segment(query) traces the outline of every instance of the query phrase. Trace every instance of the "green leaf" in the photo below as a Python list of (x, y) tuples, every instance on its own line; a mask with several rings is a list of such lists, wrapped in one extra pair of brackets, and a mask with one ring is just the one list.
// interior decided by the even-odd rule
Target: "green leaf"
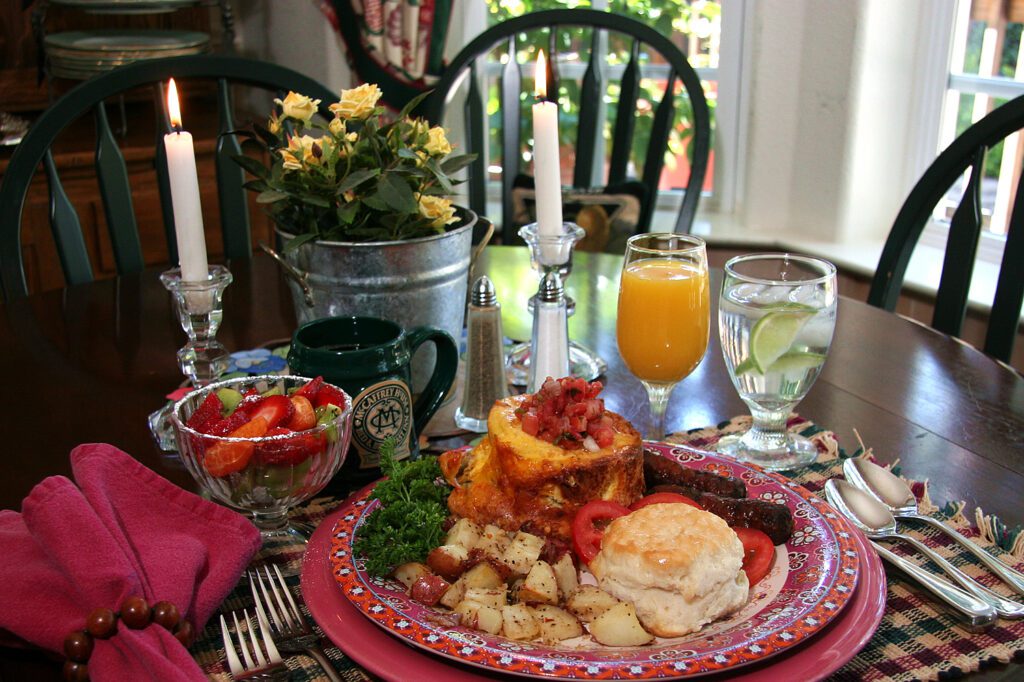
[(430, 159), (425, 166), (433, 173), (437, 181), (446, 194), (452, 192), (453, 188), (449, 180), (446, 175), (441, 169), (436, 159)]
[(285, 253), (293, 251), (303, 244), (315, 240), (320, 236), (315, 232), (308, 232), (306, 233), (297, 235), (292, 239), (287, 242), (282, 250)]
[(347, 225), (352, 223), (361, 207), (361, 202), (355, 201), (343, 205), (337, 209), (337, 216), (340, 222)]
[(450, 175), (473, 163), (477, 158), (477, 154), (466, 154), (464, 155), (450, 157), (442, 162), (440, 167), (443, 172)]
[(269, 170), (258, 161), (245, 155), (233, 155), (231, 158), (245, 170), (257, 178), (267, 179), (271, 176)]
[(273, 190), (268, 190), (260, 193), (256, 198), (257, 203), (273, 203), (288, 198), (288, 194), (284, 192)]
[(327, 200), (317, 196), (308, 195), (303, 198), (305, 203), (315, 206), (325, 208), (329, 208), (333, 205)]
[(399, 120), (407, 118), (412, 111), (434, 91), (432, 90), (428, 90), (419, 94), (407, 103), (402, 109), (398, 117)]
[(374, 197), (384, 204), (383, 210), (389, 210), (399, 213), (416, 213), (418, 208), (415, 196), (408, 183), (393, 175), (383, 175), (377, 183), (377, 191)]
[(398, 157), (409, 159), (415, 161), (419, 158), (413, 150), (403, 147), (398, 150)]
[(338, 195), (355, 188), (367, 180), (378, 176), (381, 172), (379, 168), (373, 168), (354, 171), (348, 174), (335, 190), (335, 194)]

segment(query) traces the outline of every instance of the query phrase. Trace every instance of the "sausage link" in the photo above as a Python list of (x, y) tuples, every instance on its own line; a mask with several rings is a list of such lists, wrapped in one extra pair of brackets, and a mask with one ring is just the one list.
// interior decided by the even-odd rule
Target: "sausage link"
[(684, 495), (696, 501), (705, 510), (722, 518), (731, 526), (741, 526), (756, 529), (766, 533), (775, 545), (784, 544), (793, 533), (794, 523), (790, 511), (786, 506), (758, 499), (739, 499), (715, 495), (684, 486), (674, 485), (656, 485), (651, 488), (649, 492), (672, 492)]
[(746, 489), (744, 482), (736, 478), (723, 476), (711, 472), (689, 468), (675, 461), (652, 452), (644, 450), (644, 474), (646, 486), (650, 488), (657, 485), (679, 485), (695, 490), (729, 498), (746, 498)]

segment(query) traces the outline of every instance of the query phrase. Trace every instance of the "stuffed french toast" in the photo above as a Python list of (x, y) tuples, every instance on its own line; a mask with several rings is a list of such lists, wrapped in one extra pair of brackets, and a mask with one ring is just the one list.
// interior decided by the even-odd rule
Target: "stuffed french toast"
[(441, 456), (441, 468), (453, 489), (448, 500), (449, 509), (456, 517), (469, 519), (480, 525), (492, 524), (509, 531), (525, 531), (568, 542), (573, 518), (580, 507), (594, 500), (606, 500), (629, 506), (644, 492), (643, 453), (641, 436), (626, 419), (605, 409), (603, 401), (597, 397), (602, 385), (577, 378), (548, 379), (536, 394), (509, 397), (495, 403), (488, 417), (488, 434), (470, 451), (450, 451)]

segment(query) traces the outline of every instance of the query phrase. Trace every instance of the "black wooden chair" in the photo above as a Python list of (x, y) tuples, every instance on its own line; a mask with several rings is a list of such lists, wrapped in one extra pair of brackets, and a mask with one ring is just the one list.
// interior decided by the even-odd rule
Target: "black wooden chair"
[[(242, 152), (236, 135), (223, 134), (236, 128), (232, 89), (236, 84), (267, 90), (280, 97), (290, 89), (321, 100), (320, 114), (330, 117), (328, 106), (338, 95), (313, 79), (280, 65), (231, 56), (205, 55), (136, 62), (81, 83), (49, 107), (31, 127), (10, 160), (0, 188), (0, 274), (5, 297), (19, 297), (27, 294), (21, 237), (24, 205), (30, 185), (41, 162), (49, 184), (51, 229), (67, 285), (93, 281), (93, 269), (82, 232), (80, 219), (62, 186), (50, 148), (56, 138), (74, 121), (92, 111), (96, 129), (95, 169), (118, 274), (137, 273), (145, 267), (125, 159), (107, 117), (105, 101), (142, 86), (153, 86), (157, 99), (155, 140), (156, 168), (169, 260), (175, 264), (177, 255), (163, 137), (170, 129), (163, 96), (163, 85), (171, 76), (180, 82), (204, 79), (215, 81), (219, 134), (216, 146), (216, 173), (225, 258), (250, 258), (252, 249), (244, 173), (231, 157)], [(270, 111), (270, 98), (259, 106), (261, 116)]]
[[(951, 219), (942, 272), (936, 296), (932, 327), (950, 335), (959, 336), (965, 318), (968, 296), (982, 224), (981, 209), (981, 186), (986, 152), (1010, 134), (1024, 128), (1024, 95), (996, 109), (971, 126), (941, 153), (918, 181), (899, 212), (885, 244), (869, 292), (868, 303), (891, 311), (895, 309), (907, 266), (917, 242), (938, 203), (956, 181), (970, 171), (962, 197)], [(1005, 248), (983, 348), (985, 353), (1009, 363), (1017, 333), (1024, 297), (1024, 184), (1019, 181), (1008, 227)]]
[[(517, 188), (531, 183), (520, 174), (522, 120), (530, 117), (522, 108), (532, 102), (532, 92), (522, 93), (523, 67), (515, 57), (527, 34), (547, 31), (546, 43), (552, 67), (548, 73), (548, 93), (557, 93), (561, 66), (557, 55), (579, 50), (581, 60), (587, 59), (579, 89), (573, 190), (584, 189), (613, 191), (617, 188), (639, 189), (640, 208), (634, 232), (647, 231), (651, 222), (670, 132), (677, 111), (687, 107), (693, 132), (689, 145), (690, 167), (687, 189), (674, 228), (676, 232), (689, 232), (695, 215), (707, 167), (711, 136), (709, 111), (700, 80), (684, 54), (669, 39), (648, 26), (626, 17), (596, 10), (578, 9), (540, 11), (509, 20), (484, 31), (455, 56), (421, 110), (433, 123), (442, 123), (459, 89), (469, 77), (464, 106), (467, 151), (481, 154), (468, 171), (469, 206), (479, 213), (486, 214), (486, 182), (488, 174), (485, 145), (489, 135), (485, 113), (486, 92), (480, 85), (488, 61), (503, 61), (498, 82), (502, 159), (502, 242), (515, 243), (518, 223), (513, 198)], [(636, 166), (643, 169), (638, 183), (627, 178), (638, 121), (638, 102), (641, 84), (641, 62), (657, 56), (666, 67), (666, 87), (650, 121), (649, 140)], [(611, 128), (611, 150), (607, 176), (603, 177), (604, 159), (596, 156), (604, 131), (601, 122), (612, 69), (602, 48), (606, 40), (625, 45), (629, 58), (618, 81), (619, 93)], [(676, 83), (681, 81), (683, 92), (675, 96)], [(488, 58), (497, 49), (502, 56)]]

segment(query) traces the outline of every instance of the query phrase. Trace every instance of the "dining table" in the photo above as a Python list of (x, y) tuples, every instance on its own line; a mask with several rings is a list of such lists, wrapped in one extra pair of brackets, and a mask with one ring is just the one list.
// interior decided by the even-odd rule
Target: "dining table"
[[(146, 420), (183, 381), (175, 355), (185, 340), (171, 300), (158, 278), (162, 268), (150, 268), (140, 273), (37, 293), (0, 304), (0, 361), (6, 389), (0, 392), (4, 445), (0, 506), (16, 510), (33, 486), (49, 475), (70, 475), (69, 452), (79, 443), (104, 442), (113, 444), (177, 485), (198, 492), (197, 484), (174, 454), (159, 449)], [(840, 295), (835, 333), (824, 370), (795, 412), (832, 433), (847, 452), (867, 448), (879, 463), (897, 463), (903, 477), (928, 483), (928, 496), (937, 505), (961, 501), (969, 519), (976, 507), (1012, 526), (1024, 523), (1024, 376), (968, 345), (921, 324)], [(577, 303), (569, 322), (569, 337), (596, 352), (608, 365), (601, 378), (606, 406), (646, 430), (649, 420), (646, 391), (621, 360), (616, 343), (616, 304), (622, 255), (577, 252), (565, 290)], [(286, 344), (298, 325), (288, 284), (272, 258), (261, 254), (227, 264), (234, 278), (225, 293), (218, 339), (231, 351)], [(674, 388), (667, 411), (666, 432), (680, 433), (718, 424), (749, 411), (730, 382), (717, 337), (717, 288), (721, 286), (722, 268), (713, 268), (711, 280), (712, 324), (707, 353), (697, 369)], [(532, 319), (526, 305), (537, 281), (525, 246), (487, 246), (473, 265), (470, 278), (487, 274), (495, 284), (507, 338), (528, 341)], [(60, 662), (36, 652), (3, 647), (0, 651), (0, 679), (58, 679)], [(971, 675), (971, 679), (1021, 679), (1024, 665), (998, 664)], [(334, 481), (328, 491), (340, 497), (351, 491), (343, 481)]]

